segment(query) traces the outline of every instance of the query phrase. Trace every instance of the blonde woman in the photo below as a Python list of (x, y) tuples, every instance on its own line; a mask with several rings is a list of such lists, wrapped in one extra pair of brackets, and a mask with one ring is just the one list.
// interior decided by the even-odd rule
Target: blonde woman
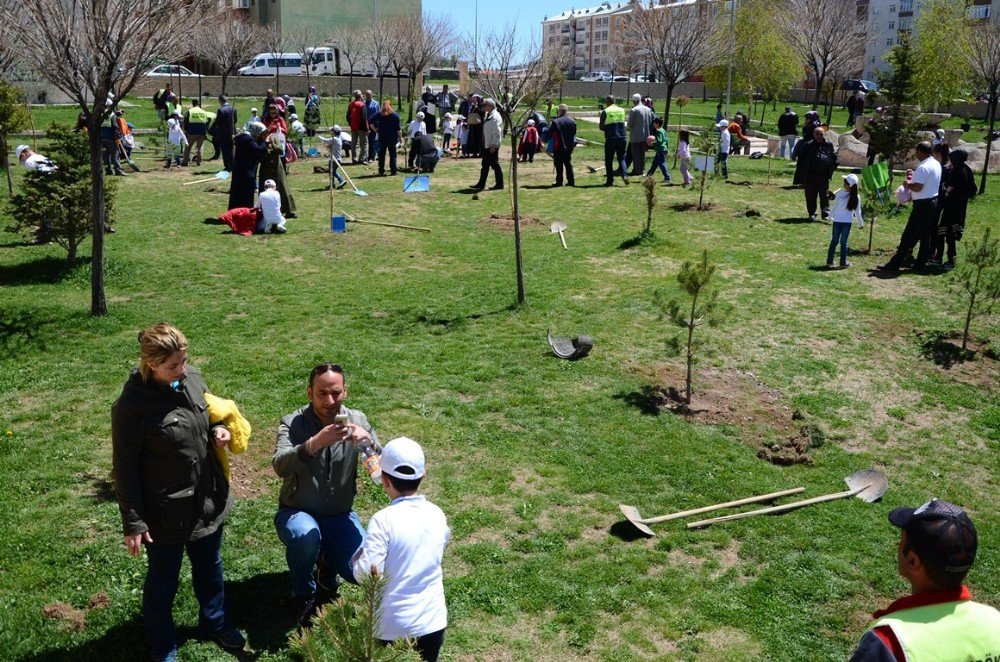
[(205, 398), (206, 386), (197, 370), (186, 365), (188, 342), (181, 330), (162, 322), (139, 333), (140, 368), (133, 370), (112, 410), (113, 470), (116, 495), (122, 517), (125, 548), (132, 557), (140, 555), (144, 546), (148, 562), (143, 592), (143, 613), (152, 659), (170, 662), (178, 659), (172, 609), (184, 553), (191, 561), (194, 591), (200, 605), (199, 624), (204, 634), (229, 651), (241, 651), (246, 643), (242, 634), (231, 623), (227, 609), (220, 551), (224, 522), (231, 506), (229, 487), (213, 449), (228, 444), (231, 434), (223, 425), (210, 426)]

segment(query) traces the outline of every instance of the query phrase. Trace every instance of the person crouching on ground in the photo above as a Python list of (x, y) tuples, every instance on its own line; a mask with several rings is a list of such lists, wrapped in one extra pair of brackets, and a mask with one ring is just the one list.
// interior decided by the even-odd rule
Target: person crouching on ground
[(256, 229), (256, 233), (271, 233), (284, 234), (287, 230), (285, 226), (286, 221), (281, 212), (281, 199), (275, 180), (269, 179), (264, 182), (264, 190), (260, 192), (256, 206), (262, 213)]
[(830, 215), (832, 223), (832, 236), (828, 249), (826, 268), (832, 269), (834, 265), (833, 260), (837, 244), (840, 243), (840, 269), (850, 268), (851, 264), (847, 259), (848, 255), (848, 240), (852, 222), (856, 220), (859, 229), (863, 228), (863, 222), (861, 208), (861, 201), (858, 191), (858, 179), (856, 175), (850, 174), (843, 177), (844, 181), (843, 187), (836, 193)]
[(875, 622), (861, 639), (851, 658), (851, 662), (898, 662), (924, 660), (952, 662), (995, 659), (1000, 649), (1000, 612), (990, 606), (975, 602), (964, 581), (976, 558), (978, 542), (976, 528), (964, 510), (958, 506), (938, 499), (934, 499), (917, 508), (896, 508), (888, 514), (889, 522), (901, 530), (897, 551), (898, 573), (910, 583), (911, 594), (874, 613)]
[(346, 183), (345, 179), (341, 176), (338, 170), (343, 158), (343, 142), (342, 129), (338, 124), (330, 128), (331, 138), (327, 138), (319, 137), (322, 142), (330, 149), (330, 155), (329, 168), (331, 173), (330, 186), (334, 187), (334, 180), (337, 181), (336, 188), (343, 188)]
[(392, 503), (372, 516), (365, 541), (352, 560), (355, 578), (375, 571), (384, 577), (387, 583), (380, 612), (377, 637), (386, 643), (407, 637), (415, 638), (415, 647), (423, 660), (433, 662), (437, 661), (447, 625), (447, 609), (443, 587), (442, 558), (451, 535), (444, 512), (417, 492), (426, 473), (424, 452), (418, 443), (405, 436), (387, 442), (380, 459), (382, 486)]

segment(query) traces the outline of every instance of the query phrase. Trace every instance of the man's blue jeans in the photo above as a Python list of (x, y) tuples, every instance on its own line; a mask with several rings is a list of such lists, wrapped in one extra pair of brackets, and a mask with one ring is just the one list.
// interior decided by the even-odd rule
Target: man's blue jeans
[(791, 159), (794, 147), (798, 137), (794, 134), (780, 136), (780, 154), (782, 158), (786, 158), (786, 146), (787, 144), (788, 158)]
[(840, 267), (846, 266), (848, 254), (848, 240), (851, 229), (851, 223), (832, 222), (832, 238), (828, 250), (827, 264), (833, 264), (835, 252), (838, 242), (840, 245)]
[(223, 530), (222, 525), (215, 533), (192, 542), (169, 545), (145, 545), (148, 567), (143, 592), (143, 615), (151, 652), (154, 658), (163, 658), (177, 645), (172, 610), (173, 603), (178, 587), (182, 560), (185, 550), (191, 563), (194, 591), (200, 606), (199, 617), (199, 626), (207, 635), (216, 634), (232, 627), (228, 619), (224, 588), (223, 568), (220, 552)]
[(366, 533), (355, 511), (333, 516), (314, 516), (304, 511), (289, 507), (281, 507), (275, 517), (275, 526), (279, 538), (286, 548), (286, 560), (290, 571), (293, 597), (304, 597), (314, 594), (317, 586), (312, 572), (321, 549), (324, 556), (324, 563), (347, 581), (357, 583), (351, 567), (351, 558), (364, 542)]

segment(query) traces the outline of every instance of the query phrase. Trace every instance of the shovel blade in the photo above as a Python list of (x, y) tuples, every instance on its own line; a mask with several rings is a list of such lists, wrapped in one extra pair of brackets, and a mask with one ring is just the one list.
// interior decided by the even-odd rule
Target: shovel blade
[(642, 518), (637, 508), (629, 505), (620, 504), (619, 508), (628, 521), (640, 531), (646, 535), (652, 537), (655, 535), (651, 528), (642, 522)]
[(566, 230), (568, 226), (562, 222), (553, 222), (550, 227), (550, 233), (560, 233)]
[(855, 497), (866, 502), (871, 503), (877, 501), (884, 495), (888, 488), (888, 482), (886, 476), (880, 471), (873, 469), (869, 469), (856, 472), (846, 477), (845, 482), (851, 491), (856, 491)]
[(430, 181), (429, 176), (423, 175), (405, 177), (404, 183), (404, 192), (429, 192), (430, 186)]

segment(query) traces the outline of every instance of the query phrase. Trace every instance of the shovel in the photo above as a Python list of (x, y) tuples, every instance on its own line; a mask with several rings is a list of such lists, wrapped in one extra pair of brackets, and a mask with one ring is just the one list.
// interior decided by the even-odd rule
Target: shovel
[(230, 179), (230, 174), (227, 170), (223, 170), (216, 173), (215, 177), (183, 183), (182, 186), (185, 186), (210, 182), (218, 180), (223, 181)]
[(654, 536), (654, 532), (646, 525), (654, 524), (731, 507), (735, 507), (753, 503), (771, 501), (786, 496), (803, 492), (804, 486), (728, 502), (703, 507), (650, 518), (642, 518), (636, 506), (620, 504), (619, 508), (623, 514), (635, 527), (648, 536)]
[(564, 231), (567, 229), (567, 225), (562, 222), (553, 222), (550, 228), (550, 233), (558, 233), (560, 237), (563, 247), (568, 250), (564, 235)]
[(596, 173), (604, 169), (604, 166), (596, 167), (588, 165), (589, 166), (586, 166), (589, 173)]
[(842, 492), (828, 494), (782, 505), (698, 521), (687, 524), (688, 529), (704, 528), (712, 524), (766, 514), (776, 514), (785, 512), (818, 503), (846, 498), (855, 497), (869, 503), (876, 501), (882, 497), (888, 488), (887, 478), (884, 474), (874, 469), (869, 469), (856, 472), (846, 477), (845, 482), (849, 489)]
[(337, 159), (332, 159), (340, 168), (348, 182), (350, 183), (353, 189), (354, 194), (361, 197), (366, 197), (369, 195), (364, 191), (359, 189), (355, 184), (341, 164)]
[(418, 166), (417, 175), (405, 177), (403, 192), (429, 192), (430, 184), (429, 176), (420, 174), (420, 170)]
[(346, 215), (334, 216), (334, 206), (333, 202), (334, 196), (333, 177), (331, 174), (331, 185), (329, 191), (329, 197), (331, 232), (338, 233), (346, 232)]

